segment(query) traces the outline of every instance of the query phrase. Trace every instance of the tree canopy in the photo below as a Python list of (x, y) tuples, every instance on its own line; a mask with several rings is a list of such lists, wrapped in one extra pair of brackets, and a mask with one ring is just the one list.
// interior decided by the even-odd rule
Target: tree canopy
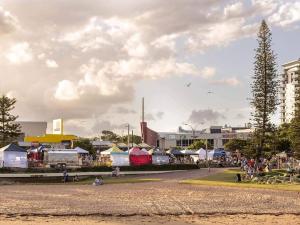
[(10, 143), (11, 142), (16, 141), (16, 138), (20, 136), (21, 132), (21, 128), (20, 124), (16, 123), (15, 122), (19, 116), (15, 116), (11, 114), (11, 112), (15, 107), (16, 99), (14, 98), (10, 98), (4, 95), (3, 94), (0, 98), (0, 147), (1, 147)]
[(266, 133), (270, 130), (272, 126), (271, 121), (271, 116), (275, 113), (278, 102), (278, 76), (276, 68), (276, 58), (275, 54), (272, 49), (272, 35), (267, 23), (263, 20), (259, 29), (257, 40), (258, 42), (258, 46), (255, 50), (256, 52), (255, 56), (254, 69), (253, 82), (251, 86), (253, 98), (251, 104), (254, 110), (253, 117), (255, 124), (256, 129), (256, 133), (255, 137), (258, 137), (257, 158), (261, 155), (263, 148), (265, 148), (266, 137)]

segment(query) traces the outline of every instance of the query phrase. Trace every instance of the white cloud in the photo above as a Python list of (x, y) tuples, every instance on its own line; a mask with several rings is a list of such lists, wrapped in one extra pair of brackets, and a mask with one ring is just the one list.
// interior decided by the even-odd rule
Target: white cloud
[(224, 13), (225, 17), (232, 17), (241, 16), (242, 12), (243, 14), (244, 8), (242, 7), (244, 7), (242, 2), (236, 2), (231, 5), (227, 5), (224, 9)]
[[(155, 84), (160, 85), (159, 80), (174, 77), (195, 76), (205, 79), (209, 79), (214, 84), (236, 86), (240, 84), (239, 77), (224, 77), (214, 78), (217, 69), (213, 67), (200, 67), (204, 62), (197, 61), (200, 52), (204, 54), (213, 48), (223, 48), (235, 41), (247, 37), (253, 37), (257, 32), (257, 28), (262, 18), (266, 18), (274, 24), (284, 27), (298, 24), (298, 15), (291, 3), (297, 1), (253, 0), (251, 4), (245, 1), (189, 0), (173, 0), (170, 6), (170, 1), (148, 0), (133, 1), (129, 0), (119, 1), (82, 1), (75, 0), (70, 4), (63, 4), (59, 1), (47, 1), (47, 7), (43, 4), (33, 4), (33, 0), (29, 0), (24, 4), (17, 4), (13, 1), (3, 1), (3, 6), (6, 10), (0, 9), (0, 50), (8, 60), (0, 60), (1, 68), (0, 78), (7, 81), (0, 87), (5, 94), (10, 90), (18, 90), (18, 109), (24, 117), (46, 119), (57, 117), (58, 112), (67, 119), (90, 118), (95, 121), (94, 115), (101, 116), (108, 111), (117, 114), (109, 109), (124, 104), (130, 109), (135, 98), (136, 87), (141, 80), (158, 80)], [(29, 88), (19, 88), (25, 82), (30, 84)], [(15, 14), (20, 18), (21, 29), (17, 29), (20, 25)], [(56, 68), (55, 73), (45, 66)], [(43, 90), (43, 94), (37, 95), (37, 90)], [(11, 79), (6, 79), (8, 73)], [(287, 9), (287, 16), (283, 9)]]
[(289, 26), (296, 23), (300, 21), (300, 2), (286, 2), (279, 7), (278, 11), (277, 11), (268, 18), (268, 20), (272, 23), (276, 25), (283, 26), (281, 27)]
[(201, 73), (202, 77), (206, 79), (209, 78), (213, 77), (215, 75), (216, 71), (216, 69), (212, 67), (204, 67), (201, 71)]
[(127, 42), (124, 47), (124, 48), (127, 52), (129, 56), (134, 57), (142, 57), (146, 56), (147, 52), (147, 50), (146, 46), (142, 43), (141, 38), (141, 34), (137, 33), (137, 34), (132, 35)]
[(51, 59), (47, 59), (46, 62), (46, 66), (49, 68), (58, 68), (58, 65), (56, 61)]
[(21, 42), (23, 43), (18, 43), (12, 46), (9, 50), (7, 54), (5, 55), (9, 62), (13, 64), (20, 64), (25, 63), (31, 61), (33, 57), (31, 48), (30, 47), (29, 43), (25, 42)]
[(282, 3), (282, 1), (274, 0), (252, 0), (252, 6), (255, 11), (258, 14), (262, 14), (264, 16), (268, 15), (275, 11), (280, 3), (281, 5)]
[(79, 98), (78, 91), (77, 87), (74, 84), (74, 83), (68, 80), (63, 80), (59, 82), (57, 88), (56, 88), (54, 97), (59, 100), (67, 101), (71, 100), (75, 100)]
[(232, 77), (230, 78), (215, 80), (210, 81), (211, 84), (223, 85), (234, 86), (240, 85), (241, 83), (236, 77)]

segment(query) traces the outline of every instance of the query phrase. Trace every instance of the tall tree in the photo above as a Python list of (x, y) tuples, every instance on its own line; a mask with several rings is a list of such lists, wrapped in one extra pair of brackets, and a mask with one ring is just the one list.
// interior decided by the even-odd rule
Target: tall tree
[(263, 20), (259, 29), (257, 41), (258, 41), (258, 47), (254, 50), (256, 51), (254, 67), (254, 73), (252, 86), (252, 92), (253, 98), (251, 104), (254, 109), (253, 117), (255, 124), (256, 128), (256, 132), (258, 139), (257, 157), (260, 156), (265, 145), (266, 134), (271, 126), (271, 116), (275, 113), (278, 103), (278, 99), (277, 95), (278, 91), (278, 86), (279, 82), (276, 67), (276, 57), (272, 49), (272, 35), (267, 23)]
[(297, 80), (295, 87), (295, 110), (294, 117), (291, 122), (290, 129), (291, 127), (292, 139), (292, 145), (294, 153), (294, 156), (298, 159), (300, 159), (300, 66), (299, 69), (297, 72), (297, 76), (296, 80)]
[(104, 141), (110, 141), (119, 142), (120, 140), (120, 136), (111, 131), (105, 130), (102, 131), (101, 139)]
[(89, 151), (89, 153), (95, 155), (96, 152), (95, 151), (93, 148), (91, 140), (88, 138), (84, 138), (80, 137), (80, 138), (74, 141), (74, 148), (79, 147), (85, 150)]
[(248, 142), (247, 140), (236, 139), (232, 139), (230, 140), (224, 145), (225, 149), (231, 151), (231, 152), (235, 152), (237, 150), (241, 151), (242, 150), (247, 146)]
[(6, 96), (2, 95), (0, 98), (0, 146), (3, 146), (15, 140), (21, 133), (21, 128), (20, 124), (14, 123), (18, 117), (11, 114), (11, 112), (15, 107), (16, 99), (14, 98), (10, 98)]

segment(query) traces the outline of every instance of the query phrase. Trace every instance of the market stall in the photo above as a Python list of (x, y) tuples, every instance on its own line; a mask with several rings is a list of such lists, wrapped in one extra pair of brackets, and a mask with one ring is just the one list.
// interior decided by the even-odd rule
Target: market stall
[(170, 160), (169, 156), (163, 151), (159, 149), (151, 149), (150, 151), (149, 149), (149, 154), (152, 155), (152, 164), (157, 165), (169, 164)]
[(184, 163), (184, 155), (180, 150), (176, 149), (170, 149), (172, 150), (168, 150), (167, 153), (168, 154), (170, 155), (170, 162), (173, 163)]
[(223, 150), (217, 149), (213, 149), (215, 150), (209, 151), (208, 156), (208, 160), (216, 160), (224, 158), (225, 161), (226, 156), (226, 152)]
[(142, 150), (137, 147), (133, 147), (135, 148), (130, 149), (129, 154), (130, 164), (135, 166), (151, 164), (152, 163), (152, 159), (151, 155), (146, 151), (148, 150), (142, 149)]
[(14, 144), (10, 144), (0, 149), (0, 167), (13, 168), (27, 168), (28, 166), (27, 155), (27, 151), (20, 147)]
[(105, 151), (101, 152), (101, 163), (102, 165), (117, 166), (128, 166), (130, 165), (129, 160), (129, 156), (128, 152), (125, 152), (121, 150), (115, 145), (112, 146), (112, 147)]

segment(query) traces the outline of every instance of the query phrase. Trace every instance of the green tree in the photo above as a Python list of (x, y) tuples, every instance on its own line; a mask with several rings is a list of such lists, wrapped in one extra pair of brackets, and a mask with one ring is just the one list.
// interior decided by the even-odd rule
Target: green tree
[(89, 151), (89, 153), (94, 155), (95, 154), (95, 150), (94, 150), (90, 139), (86, 138), (81, 138), (81, 137), (79, 138), (73, 142), (73, 144), (74, 148), (79, 147), (85, 150)]
[[(142, 139), (141, 136), (135, 135), (131, 136), (133, 135), (129, 135), (129, 139), (130, 145), (133, 141), (133, 143), (138, 144), (142, 143)], [(120, 141), (127, 144), (128, 139), (128, 135), (126, 135), (122, 137)]]
[[(199, 150), (201, 148), (206, 149), (206, 140), (198, 140), (194, 141), (189, 147), (188, 145), (188, 149), (197, 150)], [(210, 149), (214, 148), (213, 147), (208, 141), (207, 146), (207, 148)]]
[(228, 150), (234, 152), (237, 150), (241, 151), (247, 146), (248, 142), (247, 140), (235, 139), (230, 139), (224, 146), (226, 150)]
[(300, 73), (299, 75), (300, 67), (299, 70), (297, 72), (298, 76), (297, 77), (297, 82), (295, 88), (295, 112), (294, 117), (291, 122), (291, 126), (292, 146), (294, 153), (295, 158), (300, 159)]
[(21, 128), (20, 124), (14, 123), (18, 117), (11, 114), (11, 112), (15, 107), (16, 99), (14, 98), (10, 98), (4, 95), (3, 94), (0, 98), (0, 147), (4, 146), (11, 142), (15, 141), (17, 137), (19, 137), (21, 133)]
[(121, 137), (113, 132), (112, 131), (104, 130), (103, 129), (101, 136), (101, 140), (105, 141), (118, 142), (121, 140)]
[(284, 151), (288, 153), (291, 153), (292, 149), (292, 139), (291, 124), (289, 123), (283, 123), (285, 124), (281, 124), (276, 130), (273, 137), (275, 144), (275, 149), (276, 153), (278, 153)]
[(261, 155), (263, 150), (265, 147), (266, 137), (266, 133), (270, 131), (271, 125), (270, 117), (275, 113), (278, 102), (277, 92), (278, 88), (278, 77), (276, 69), (276, 57), (272, 49), (272, 35), (267, 23), (263, 20), (260, 27), (257, 40), (258, 42), (258, 46), (255, 51), (256, 51), (254, 67), (253, 83), (251, 84), (253, 98), (251, 104), (254, 109), (253, 118), (255, 123), (256, 131), (256, 136), (258, 139), (257, 154), (257, 158)]

